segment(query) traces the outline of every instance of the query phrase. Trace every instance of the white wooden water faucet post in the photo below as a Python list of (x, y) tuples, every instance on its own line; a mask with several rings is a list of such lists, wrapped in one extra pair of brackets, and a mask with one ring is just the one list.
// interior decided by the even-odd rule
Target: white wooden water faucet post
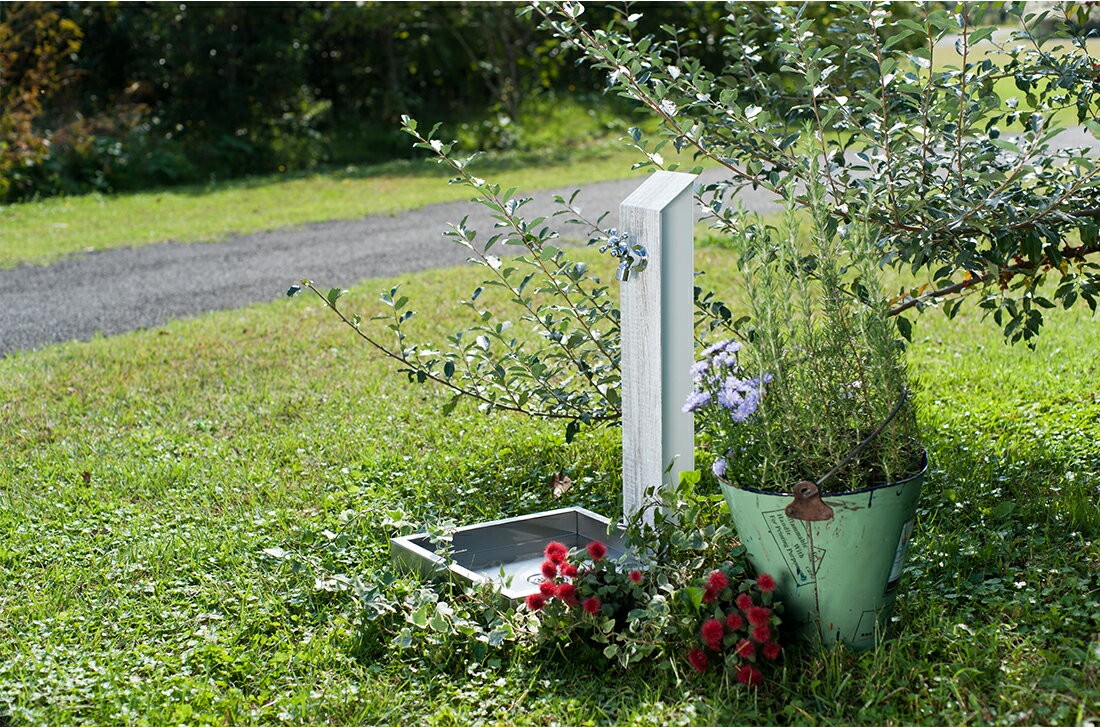
[[(620, 229), (630, 237), (625, 244), (644, 246), (647, 263), (642, 270), (631, 271), (621, 282), (621, 342), (623, 469), (623, 510), (628, 519), (642, 508), (646, 488), (678, 482), (680, 473), (694, 469), (694, 431), (692, 414), (681, 411), (692, 385), (694, 297), (692, 186), (697, 175), (657, 171), (620, 204)], [(652, 523), (652, 511), (646, 511), (645, 519)]]

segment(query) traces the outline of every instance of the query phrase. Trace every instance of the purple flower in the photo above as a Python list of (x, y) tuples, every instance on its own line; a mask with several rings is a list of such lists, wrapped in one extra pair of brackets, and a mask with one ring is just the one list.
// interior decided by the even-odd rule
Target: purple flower
[(703, 358), (707, 358), (720, 351), (724, 350), (727, 341), (720, 341), (709, 346), (702, 351), (701, 356)]
[(689, 413), (697, 411), (711, 402), (711, 393), (704, 391), (694, 391), (689, 394), (685, 403), (682, 409), (683, 413)]
[(724, 340), (711, 345), (704, 349), (701, 355), (706, 358), (718, 353), (723, 352), (730, 354), (735, 354), (741, 349), (742, 345), (740, 342), (733, 340)]
[(756, 410), (759, 403), (759, 390), (751, 382), (742, 380), (732, 376), (726, 379), (717, 397), (718, 402), (721, 406), (729, 411), (731, 419), (736, 422), (745, 422)]
[(727, 462), (725, 458), (718, 457), (712, 465), (712, 471), (715, 476), (719, 478), (724, 478), (727, 470)]
[(737, 356), (743, 345), (734, 340), (724, 340), (706, 347), (702, 352), (701, 358), (693, 364), (690, 370), (695, 383), (695, 390), (689, 394), (681, 410), (686, 413), (693, 413), (715, 403), (723, 407), (734, 422), (744, 422), (756, 412), (765, 386), (773, 380), (772, 374), (764, 374), (759, 378), (745, 380), (738, 377), (742, 373)]
[(717, 353), (712, 359), (712, 362), (715, 367), (722, 367), (732, 369), (738, 368), (738, 362), (736, 353), (725, 351)]

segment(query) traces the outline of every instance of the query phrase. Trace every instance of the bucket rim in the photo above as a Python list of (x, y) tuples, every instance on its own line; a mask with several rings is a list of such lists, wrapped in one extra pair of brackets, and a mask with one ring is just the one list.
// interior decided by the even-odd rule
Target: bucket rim
[[(922, 448), (920, 456), (920, 470), (916, 473), (900, 480), (864, 488), (858, 490), (826, 492), (820, 493), (820, 498), (857, 495), (907, 484), (925, 476), (929, 468), (929, 461), (927, 448)], [(738, 486), (731, 483), (723, 478), (719, 478), (720, 484), (723, 488), (742, 491), (762, 495), (771, 495), (779, 497), (794, 497), (794, 492), (779, 492), (762, 490), (750, 487)]]

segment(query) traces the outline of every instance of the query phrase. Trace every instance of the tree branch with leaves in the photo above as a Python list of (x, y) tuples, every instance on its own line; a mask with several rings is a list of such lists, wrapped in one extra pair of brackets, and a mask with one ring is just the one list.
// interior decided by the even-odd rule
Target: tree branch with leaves
[[(588, 27), (580, 2), (535, 2), (530, 6), (561, 39), (579, 49), (589, 63), (608, 72), (608, 89), (641, 104), (659, 119), (663, 139), (654, 144), (635, 131), (633, 141), (651, 165), (668, 169), (659, 152), (664, 143), (728, 170), (730, 179), (710, 186), (701, 195), (718, 229), (736, 234), (734, 193), (749, 186), (771, 190), (804, 206), (809, 202), (799, 193), (816, 175), (823, 177), (837, 227), (865, 219), (881, 229), (881, 261), (932, 279), (930, 285), (899, 291), (893, 314), (939, 306), (953, 316), (962, 297), (981, 290), (979, 305), (991, 313), (1010, 341), (1031, 341), (1041, 328), (1043, 308), (1084, 303), (1096, 310), (1100, 273), (1096, 210), (1100, 205), (1100, 170), (1092, 150), (1062, 146), (1060, 115), (1073, 108), (1078, 125), (1100, 136), (1100, 62), (1091, 56), (1075, 5), (1057, 3), (1025, 16), (1024, 3), (1008, 3), (1008, 12), (1020, 25), (1006, 37), (980, 22), (981, 4), (961, 4), (955, 13), (931, 3), (906, 6), (847, 2), (824, 21), (810, 17), (807, 5), (731, 5), (722, 46), (729, 49), (730, 64), (717, 74), (691, 56), (685, 30), (667, 27), (664, 36), (633, 37), (638, 17), (627, 15), (602, 28)], [(817, 143), (817, 160), (792, 153), (807, 136)], [(766, 46), (759, 43), (761, 26), (774, 35)], [(1016, 95), (1007, 95), (1005, 80), (1011, 79)]]

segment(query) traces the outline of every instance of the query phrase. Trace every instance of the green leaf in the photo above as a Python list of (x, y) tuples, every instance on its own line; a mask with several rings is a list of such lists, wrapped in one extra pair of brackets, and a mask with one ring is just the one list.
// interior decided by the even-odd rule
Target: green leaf
[(680, 473), (680, 480), (681, 484), (696, 485), (701, 481), (701, 473), (697, 470), (686, 470)]
[(335, 307), (337, 300), (349, 291), (336, 287), (332, 287), (325, 296), (330, 306)]
[(991, 26), (984, 26), (971, 33), (968, 39), (968, 42), (970, 46), (976, 45), (982, 41), (992, 37), (995, 27)]
[(896, 320), (898, 329), (901, 336), (910, 343), (912, 343), (912, 324), (908, 319), (902, 316), (897, 316)]

